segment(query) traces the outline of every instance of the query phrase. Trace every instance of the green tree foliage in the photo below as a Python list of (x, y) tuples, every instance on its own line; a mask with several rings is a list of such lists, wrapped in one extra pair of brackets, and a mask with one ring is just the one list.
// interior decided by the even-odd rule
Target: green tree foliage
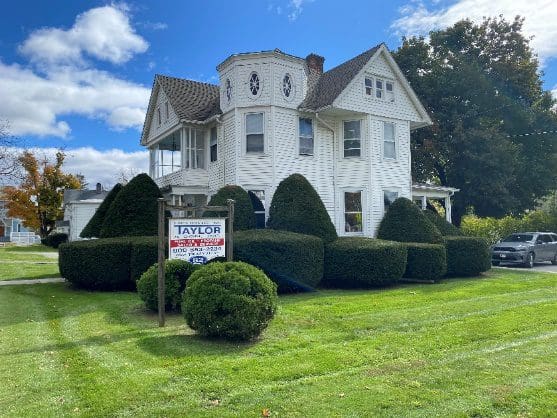
[(394, 55), (403, 72), (432, 116), (433, 126), (415, 131), (412, 135), (412, 168), (415, 181), (437, 180), (441, 185), (449, 185), (462, 189), (454, 197), (453, 218), (458, 224), (467, 207), (472, 206), (479, 216), (502, 216), (508, 213), (519, 213), (534, 206), (536, 199), (546, 194), (557, 180), (557, 136), (553, 134), (519, 136), (524, 133), (557, 130), (557, 119), (552, 109), (555, 103), (549, 92), (543, 90), (539, 63), (522, 32), (523, 19), (517, 17), (512, 23), (502, 19), (486, 19), (479, 25), (467, 20), (461, 21), (446, 29), (431, 32), (429, 39), (415, 38), (403, 39), (403, 44)]
[(459, 236), (463, 235), (461, 231), (455, 226), (449, 222), (443, 217), (436, 213), (430, 210), (427, 210), (423, 212), (427, 219), (435, 225), (443, 236)]
[[(211, 206), (226, 206), (228, 198), (235, 201), (234, 210), (234, 222), (233, 227), (235, 231), (251, 229), (255, 229), (255, 215), (251, 200), (247, 192), (242, 187), (234, 185), (227, 185), (218, 190), (216, 194), (211, 197), (209, 204)], [(217, 213), (208, 211), (204, 213), (203, 217), (217, 217), (224, 216), (224, 213)]]
[(123, 187), (120, 183), (117, 183), (111, 190), (107, 195), (101, 204), (97, 209), (95, 213), (88, 223), (84, 228), (80, 234), (80, 237), (85, 238), (100, 237), (100, 232), (109, 208), (116, 197)]
[(269, 214), (268, 227), (272, 229), (283, 230), (304, 234), (317, 236), (321, 238), (326, 242), (333, 242), (337, 237), (337, 233), (328, 213), (321, 199), (316, 191), (304, 176), (300, 174), (292, 174), (281, 182), (278, 186), (274, 194), (271, 204)]
[(107, 211), (101, 230), (100, 235), (102, 238), (126, 236), (143, 236), (156, 235), (158, 230), (157, 214), (158, 206), (157, 199), (163, 196), (158, 187), (148, 175), (143, 173), (133, 178), (117, 195)]
[(377, 237), (381, 239), (402, 242), (427, 243), (442, 243), (442, 238), (441, 234), (435, 225), (428, 220), (421, 209), (416, 206), (413, 202), (405, 198), (398, 198), (390, 206), (387, 212), (384, 216), (379, 226)]

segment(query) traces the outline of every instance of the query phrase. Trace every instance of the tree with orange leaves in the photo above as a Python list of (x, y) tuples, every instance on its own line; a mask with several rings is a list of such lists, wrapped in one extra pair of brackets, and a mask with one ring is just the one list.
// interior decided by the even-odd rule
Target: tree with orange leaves
[(65, 189), (79, 189), (82, 185), (80, 179), (75, 175), (63, 173), (62, 168), (65, 157), (64, 151), (57, 151), (54, 163), (46, 160), (39, 162), (35, 155), (28, 151), (24, 151), (18, 159), (25, 172), (25, 176), (19, 187), (6, 187), (5, 192), (8, 202), (8, 216), (22, 219), (24, 226), (37, 231), (42, 238), (48, 236), (55, 226), (55, 221), (63, 218), (63, 194)]

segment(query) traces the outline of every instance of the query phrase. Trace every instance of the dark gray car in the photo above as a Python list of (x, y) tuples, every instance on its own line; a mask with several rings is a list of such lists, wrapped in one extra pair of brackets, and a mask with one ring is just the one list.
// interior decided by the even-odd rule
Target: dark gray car
[(529, 268), (533, 267), (535, 262), (549, 261), (556, 266), (557, 262), (557, 234), (552, 233), (534, 232), (525, 232), (512, 234), (492, 247), (492, 265), (497, 266), (501, 263), (521, 264)]

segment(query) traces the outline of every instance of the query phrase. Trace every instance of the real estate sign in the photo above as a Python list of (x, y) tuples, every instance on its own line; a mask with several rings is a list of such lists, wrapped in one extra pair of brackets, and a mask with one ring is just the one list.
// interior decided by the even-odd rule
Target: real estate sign
[(169, 259), (181, 259), (194, 264), (204, 264), (214, 258), (221, 257), (225, 257), (225, 220), (222, 218), (212, 218), (192, 219), (189, 218), (185, 219), (169, 219)]

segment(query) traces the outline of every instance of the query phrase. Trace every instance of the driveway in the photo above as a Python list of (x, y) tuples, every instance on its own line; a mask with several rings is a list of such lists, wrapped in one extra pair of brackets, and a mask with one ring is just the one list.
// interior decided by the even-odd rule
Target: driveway
[(511, 264), (505, 265), (501, 265), (500, 268), (510, 269), (524, 271), (531, 271), (557, 273), (557, 265), (553, 265), (550, 263), (536, 263), (533, 269), (530, 269), (514, 265), (509, 265)]

